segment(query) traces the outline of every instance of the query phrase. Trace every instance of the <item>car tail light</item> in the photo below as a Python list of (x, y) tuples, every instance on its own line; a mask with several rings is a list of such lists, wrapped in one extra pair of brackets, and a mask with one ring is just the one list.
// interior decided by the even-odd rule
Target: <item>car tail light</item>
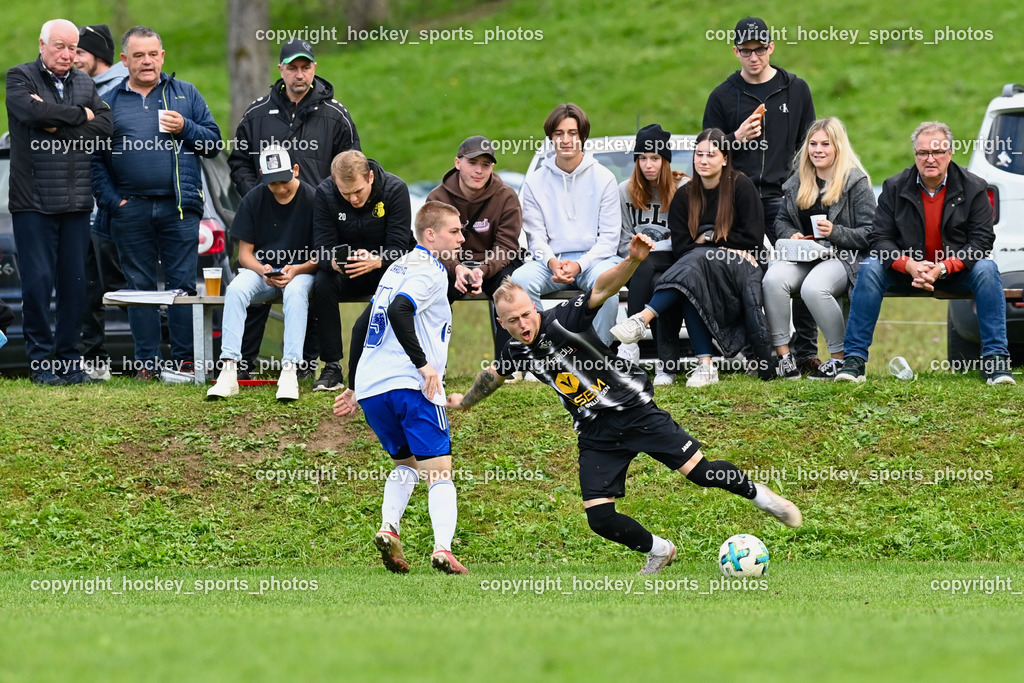
[(205, 218), (200, 221), (199, 234), (199, 245), (198, 252), (201, 254), (216, 254), (224, 252), (226, 243), (224, 227), (220, 221), (210, 218)]
[(989, 185), (987, 188), (987, 196), (993, 211), (993, 223), (999, 223), (999, 201), (998, 190), (995, 186)]

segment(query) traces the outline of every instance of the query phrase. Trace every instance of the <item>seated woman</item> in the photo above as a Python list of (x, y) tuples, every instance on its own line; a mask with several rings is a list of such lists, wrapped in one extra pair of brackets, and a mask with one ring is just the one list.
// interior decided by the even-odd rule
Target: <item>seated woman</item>
[(721, 129), (706, 129), (697, 137), (694, 155), (694, 170), (698, 179), (676, 193), (669, 210), (669, 225), (675, 262), (660, 279), (654, 295), (644, 310), (612, 328), (611, 333), (622, 343), (636, 342), (653, 319), (674, 308), (681, 309), (699, 363), (687, 380), (687, 387), (699, 387), (718, 382), (718, 372), (712, 361), (715, 341), (725, 356), (734, 356), (749, 342), (759, 360), (758, 367), (761, 377), (768, 380), (771, 367), (767, 328), (761, 304), (761, 272), (756, 255), (764, 246), (764, 225), (762, 205), (753, 183), (729, 165), (729, 144)]
[[(784, 185), (784, 203), (776, 219), (775, 232), (780, 239), (816, 240), (836, 247), (833, 257), (807, 261), (775, 261), (763, 277), (763, 295), (770, 334), (778, 355), (777, 375), (787, 379), (799, 379), (801, 374), (789, 350), (792, 297), (797, 291), (824, 335), (831, 358), (809, 375), (807, 379), (830, 380), (843, 368), (844, 316), (837, 298), (852, 291), (860, 264), (869, 246), (868, 240), (876, 205), (870, 179), (849, 142), (847, 131), (839, 119), (832, 117), (815, 121), (810, 127), (793, 164), (797, 171)], [(822, 215), (827, 217), (823, 219), (811, 219)]]
[[(645, 234), (654, 241), (655, 245), (647, 259), (640, 264), (628, 283), (627, 314), (633, 315), (641, 311), (654, 292), (655, 281), (674, 263), (667, 217), (676, 189), (689, 179), (684, 173), (672, 171), (671, 134), (658, 124), (650, 124), (637, 132), (634, 150), (634, 168), (631, 177), (619, 185), (619, 193), (622, 216), (622, 226), (618, 254), (624, 259), (628, 254), (628, 246), (634, 234)], [(654, 330), (658, 346), (658, 365), (653, 385), (667, 385), (674, 381), (680, 354), (678, 340), (682, 318), (675, 310), (660, 319)], [(639, 348), (636, 343), (619, 345), (618, 356), (634, 362), (639, 358)]]

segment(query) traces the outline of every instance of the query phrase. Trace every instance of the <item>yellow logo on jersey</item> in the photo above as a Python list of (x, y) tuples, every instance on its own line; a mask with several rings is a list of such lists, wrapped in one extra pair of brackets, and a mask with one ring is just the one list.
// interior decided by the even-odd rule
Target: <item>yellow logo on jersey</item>
[(372, 216), (378, 218), (384, 217), (385, 213), (384, 203), (382, 201), (377, 203), (374, 207), (372, 211)]
[(565, 373), (559, 373), (555, 379), (555, 387), (565, 394), (574, 394), (579, 390), (580, 384), (578, 379), (573, 375)]

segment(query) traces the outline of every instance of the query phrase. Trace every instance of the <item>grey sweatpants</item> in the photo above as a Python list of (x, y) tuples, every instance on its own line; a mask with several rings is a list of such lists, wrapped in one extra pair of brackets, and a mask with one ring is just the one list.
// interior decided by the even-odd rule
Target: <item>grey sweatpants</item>
[(780, 261), (772, 263), (764, 276), (762, 286), (766, 316), (773, 345), (780, 346), (788, 344), (790, 339), (791, 307), (793, 293), (798, 292), (825, 337), (829, 353), (835, 353), (843, 351), (845, 327), (842, 308), (837, 299), (846, 293), (849, 283), (846, 269), (840, 259), (826, 259), (821, 261), (802, 263)]

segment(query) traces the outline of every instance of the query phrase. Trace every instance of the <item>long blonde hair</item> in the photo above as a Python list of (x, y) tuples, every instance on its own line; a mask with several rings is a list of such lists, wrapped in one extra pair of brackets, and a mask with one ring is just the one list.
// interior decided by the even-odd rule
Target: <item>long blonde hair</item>
[(831, 176), (826, 182), (821, 199), (823, 206), (831, 206), (838, 203), (851, 170), (856, 168), (868, 175), (858, 156), (851, 147), (845, 125), (835, 116), (814, 121), (809, 128), (794, 161), (794, 166), (798, 169), (799, 179), (799, 187), (795, 203), (799, 209), (807, 209), (815, 205), (819, 196), (815, 167), (811, 162), (809, 152), (810, 138), (819, 131), (825, 132), (834, 151), (834, 159)]

